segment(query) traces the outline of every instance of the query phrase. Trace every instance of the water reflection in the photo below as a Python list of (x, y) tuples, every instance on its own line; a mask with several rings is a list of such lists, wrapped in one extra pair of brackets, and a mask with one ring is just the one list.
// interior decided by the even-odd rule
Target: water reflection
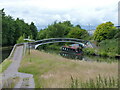
[(62, 51), (60, 53), (61, 56), (67, 58), (71, 59), (84, 60), (83, 55), (79, 54), (70, 53)]
[(8, 59), (9, 54), (11, 53), (12, 47), (4, 47), (6, 48), (3, 47), (0, 51), (1, 53), (2, 51), (2, 61), (4, 61), (7, 57)]
[[(59, 55), (65, 58), (76, 60), (79, 60), (92, 62), (96, 61), (97, 62), (108, 62), (106, 63), (117, 62), (118, 60), (119, 59), (105, 57), (95, 56), (89, 55), (91, 56), (86, 55), (85, 56), (83, 52), (82, 54), (80, 53), (73, 53), (69, 52), (62, 50), (64, 51), (60, 50), (48, 49), (40, 49), (42, 50), (38, 49), (41, 51), (43, 50), (44, 51), (48, 53), (55, 54)], [(78, 56), (78, 54), (79, 54), (79, 55)]]

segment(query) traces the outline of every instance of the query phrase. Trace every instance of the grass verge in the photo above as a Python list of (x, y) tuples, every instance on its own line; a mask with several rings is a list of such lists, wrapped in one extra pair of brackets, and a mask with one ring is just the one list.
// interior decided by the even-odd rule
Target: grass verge
[(90, 79), (91, 78), (92, 80), (96, 80), (96, 76), (100, 75), (99, 74), (104, 77), (118, 77), (118, 63), (116, 62), (112, 63), (100, 62), (89, 62), (77, 60), (73, 60), (64, 58), (58, 55), (49, 54), (49, 53), (42, 52), (35, 50), (31, 50), (31, 55), (26, 55), (23, 59), (20, 66), (19, 71), (20, 72), (26, 73), (33, 74), (35, 81), (35, 87), (38, 88), (69, 88), (71, 83), (71, 76), (77, 78), (77, 80), (83, 82)]
[(0, 65), (0, 73), (4, 72), (4, 69), (5, 71), (12, 62), (13, 61), (7, 59), (3, 61)]

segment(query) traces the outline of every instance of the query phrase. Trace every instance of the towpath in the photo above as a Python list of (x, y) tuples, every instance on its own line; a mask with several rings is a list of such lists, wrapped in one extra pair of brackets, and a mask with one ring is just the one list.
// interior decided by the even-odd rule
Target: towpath
[[(25, 46), (21, 45), (23, 46), (16, 46), (16, 48), (14, 52), (13, 56), (11, 60), (13, 60), (11, 64), (4, 72), (2, 76), (2, 80), (3, 82), (8, 79), (10, 78), (19, 77), (20, 79), (18, 83), (16, 84), (15, 88), (34, 88), (35, 86), (33, 76), (34, 75), (30, 74), (22, 73), (18, 72), (18, 69), (20, 65), (21, 59), (22, 61), (23, 53), (23, 47)], [(27, 80), (24, 79), (28, 78), (27, 79)], [(26, 87), (25, 85), (26, 83)]]

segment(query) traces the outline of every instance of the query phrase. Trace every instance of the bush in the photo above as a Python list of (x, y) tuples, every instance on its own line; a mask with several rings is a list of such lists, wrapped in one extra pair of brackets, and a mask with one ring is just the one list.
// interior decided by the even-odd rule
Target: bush
[(18, 40), (17, 39), (17, 44), (25, 42), (24, 40), (24, 36), (20, 36)]
[(95, 50), (92, 48), (84, 48), (83, 50), (84, 54), (89, 55), (94, 55), (95, 54)]
[(111, 57), (115, 57), (116, 53), (112, 52), (108, 52), (108, 56)]
[(119, 43), (117, 39), (111, 39), (109, 40), (105, 40), (99, 43), (99, 53), (102, 57), (103, 56), (115, 57), (116, 54), (119, 54), (119, 47), (118, 43)]
[(101, 56), (109, 56), (106, 54), (108, 53), (104, 51), (100, 51), (99, 54)]

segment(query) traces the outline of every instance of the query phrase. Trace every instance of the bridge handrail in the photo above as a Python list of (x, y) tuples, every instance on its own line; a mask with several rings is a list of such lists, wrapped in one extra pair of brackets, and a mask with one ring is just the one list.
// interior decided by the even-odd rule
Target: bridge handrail
[(49, 39), (44, 39), (33, 42), (30, 42), (30, 44), (38, 43), (44, 41), (44, 42), (49, 40), (50, 41), (58, 40), (61, 41), (65, 41), (65, 40), (69, 41), (70, 40), (78, 42), (89, 42), (86, 40), (84, 40), (72, 38), (51, 38)]

